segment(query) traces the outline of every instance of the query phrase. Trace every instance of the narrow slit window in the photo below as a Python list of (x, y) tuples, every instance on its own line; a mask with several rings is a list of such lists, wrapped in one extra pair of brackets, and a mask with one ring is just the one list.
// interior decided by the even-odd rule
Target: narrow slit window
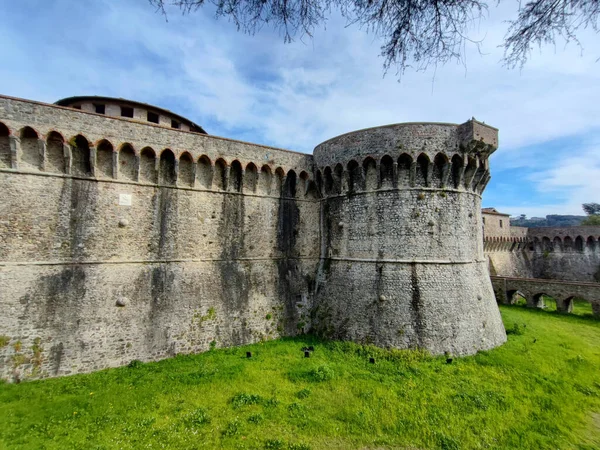
[(158, 124), (159, 122), (159, 118), (158, 114), (152, 112), (148, 112), (147, 115), (147, 121), (150, 122)]
[(94, 104), (95, 108), (95, 112), (99, 114), (105, 114), (105, 105), (103, 104)]
[(503, 222), (501, 219), (499, 222), (499, 227), (502, 228), (503, 228)]
[(128, 107), (122, 106), (121, 109), (121, 116), (124, 117), (133, 118), (134, 114), (134, 111), (132, 107)]

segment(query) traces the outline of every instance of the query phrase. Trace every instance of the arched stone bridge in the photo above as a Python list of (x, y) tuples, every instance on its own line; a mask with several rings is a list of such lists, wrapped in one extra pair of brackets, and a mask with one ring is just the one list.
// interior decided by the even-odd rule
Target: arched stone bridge
[(595, 317), (600, 318), (600, 283), (576, 282), (542, 279), (537, 279), (502, 277), (492, 276), (491, 278), (498, 303), (511, 304), (515, 302), (515, 294), (519, 293), (526, 299), (528, 307), (544, 308), (543, 295), (553, 297), (556, 301), (558, 311), (567, 312), (571, 312), (573, 307), (573, 297), (583, 298), (592, 304), (593, 313)]

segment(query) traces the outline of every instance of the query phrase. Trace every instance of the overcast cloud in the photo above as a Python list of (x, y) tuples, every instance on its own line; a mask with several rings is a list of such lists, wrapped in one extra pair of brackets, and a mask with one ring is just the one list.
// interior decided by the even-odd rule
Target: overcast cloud
[(344, 21), (334, 16), (324, 29), (317, 30), (314, 37), (284, 44), (280, 35), (266, 28), (255, 36), (246, 36), (225, 20), (215, 20), (209, 8), (184, 18), (175, 10), (170, 11), (168, 23), (143, 0), (61, 0), (51, 1), (21, 0), (2, 4), (3, 19), (0, 23), (0, 93), (48, 102), (72, 95), (105, 95), (134, 99), (171, 109), (202, 125), (211, 134), (308, 152), (323, 140), (354, 129), (406, 121), (429, 121), (461, 123), (473, 116), (500, 129), (500, 148), (492, 158), (492, 179), (484, 195), (484, 203), (514, 215), (581, 214), (581, 202), (600, 201), (600, 64), (600, 44), (595, 34), (583, 35), (584, 51), (574, 45), (556, 48), (546, 47), (541, 54), (536, 52), (524, 70), (507, 70), (500, 65), (501, 51), (497, 46), (501, 43), (506, 21), (518, 4), (506, 1), (500, 8), (491, 7), (489, 20), (482, 23), (472, 36), (484, 37), (480, 54), (474, 46), (467, 48), (466, 65), (452, 64), (422, 73), (406, 72), (399, 83), (393, 71), (383, 77), (382, 58), (378, 57), (380, 41), (356, 27), (344, 27)]

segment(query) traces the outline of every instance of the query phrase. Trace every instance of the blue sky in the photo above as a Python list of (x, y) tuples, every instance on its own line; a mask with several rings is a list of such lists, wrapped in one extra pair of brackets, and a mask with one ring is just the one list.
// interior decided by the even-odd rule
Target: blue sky
[(134, 99), (168, 108), (202, 125), (211, 134), (307, 152), (326, 139), (351, 130), (405, 121), (429, 121), (461, 123), (473, 116), (500, 129), (500, 147), (491, 159), (492, 179), (484, 195), (484, 204), (515, 215), (582, 214), (580, 203), (600, 200), (600, 39), (590, 31), (582, 35), (583, 50), (575, 45), (547, 47), (535, 52), (523, 71), (502, 68), (500, 45), (506, 26), (503, 22), (514, 14), (517, 2), (491, 3), (489, 17), (472, 30), (472, 38), (484, 38), (480, 53), (474, 46), (466, 46), (465, 64), (451, 64), (424, 72), (407, 71), (399, 82), (393, 71), (384, 76), (379, 51), (381, 41), (355, 26), (345, 27), (344, 21), (335, 15), (313, 35), (285, 45), (278, 32), (266, 28), (252, 37), (239, 32), (225, 19), (216, 20), (210, 7), (186, 17), (171, 9), (167, 21), (143, 0), (22, 0), (18, 1), (0, 0), (3, 17), (0, 23), (0, 93), (47, 102), (74, 95), (105, 95)]

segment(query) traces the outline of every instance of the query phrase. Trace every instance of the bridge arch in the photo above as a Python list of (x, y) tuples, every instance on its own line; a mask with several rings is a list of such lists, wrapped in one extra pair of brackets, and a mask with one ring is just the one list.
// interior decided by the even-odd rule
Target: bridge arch
[(527, 299), (528, 301), (528, 306), (536, 308), (542, 309), (546, 307), (544, 300), (544, 297), (553, 297), (544, 292), (539, 292), (537, 293), (532, 295)]

